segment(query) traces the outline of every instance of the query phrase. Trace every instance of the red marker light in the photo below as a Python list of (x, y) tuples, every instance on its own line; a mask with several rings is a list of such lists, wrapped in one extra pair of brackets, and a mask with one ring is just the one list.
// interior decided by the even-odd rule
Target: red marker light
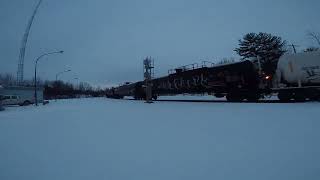
[(265, 79), (268, 80), (271, 78), (270, 76), (266, 76)]

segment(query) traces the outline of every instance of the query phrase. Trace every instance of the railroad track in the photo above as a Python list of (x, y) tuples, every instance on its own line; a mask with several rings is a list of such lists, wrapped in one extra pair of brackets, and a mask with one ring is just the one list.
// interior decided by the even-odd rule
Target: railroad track
[[(171, 100), (165, 99), (160, 99), (156, 100), (153, 101), (157, 102), (175, 102), (188, 103), (192, 102), (193, 103), (259, 103), (273, 103), (282, 104), (299, 103), (314, 102), (316, 101), (309, 101), (299, 102), (295, 101), (283, 102), (279, 100), (260, 100), (256, 102), (243, 101), (241, 102), (230, 102), (226, 100), (188, 100), (170, 99)], [(131, 99), (124, 99), (127, 100), (137, 101), (139, 100)], [(319, 100), (318, 102), (320, 102)]]

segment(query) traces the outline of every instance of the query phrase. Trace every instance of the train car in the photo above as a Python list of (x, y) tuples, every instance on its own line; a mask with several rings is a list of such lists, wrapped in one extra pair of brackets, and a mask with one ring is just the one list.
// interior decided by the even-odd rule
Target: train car
[(153, 87), (153, 94), (157, 95), (176, 94), (185, 94), (183, 93), (193, 94), (206, 93), (215, 95), (217, 97), (226, 97), (230, 101), (241, 101), (245, 99), (252, 101), (256, 100), (260, 98), (259, 85), (259, 76), (257, 72), (253, 63), (249, 61), (242, 61), (240, 62), (220, 65), (216, 65), (212, 67), (204, 67), (188, 70), (181, 68), (176, 69), (176, 72), (167, 76), (160, 78), (155, 79), (152, 81)]
[(315, 51), (313, 52), (307, 52), (282, 56), (279, 60), (278, 64), (277, 73), (277, 77), (279, 82), (284, 84), (287, 86), (311, 86), (320, 85), (320, 51)]
[(143, 82), (139, 82), (133, 83), (128, 82), (124, 84), (117, 87), (114, 87), (108, 90), (107, 89), (106, 96), (109, 98), (123, 99), (126, 96), (131, 96), (136, 98), (134, 99), (142, 99), (145, 95), (144, 96)]
[(316, 100), (320, 98), (320, 51), (314, 51), (312, 52), (306, 52), (294, 54), (284, 55), (279, 59), (276, 73), (274, 76), (274, 86), (273, 91), (278, 93), (278, 98), (282, 101), (296, 100), (297, 101), (303, 101), (307, 99)]

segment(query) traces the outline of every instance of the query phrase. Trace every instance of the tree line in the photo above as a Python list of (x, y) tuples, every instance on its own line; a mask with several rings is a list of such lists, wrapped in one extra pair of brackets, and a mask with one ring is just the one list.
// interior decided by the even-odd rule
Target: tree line
[[(43, 81), (39, 79), (37, 79), (37, 86), (43, 87), (44, 91), (43, 93), (45, 99), (66, 98), (70, 98), (91, 97), (97, 97), (104, 96), (105, 94), (105, 90), (99, 87), (92, 87), (89, 83), (85, 82), (81, 82), (77, 85), (76, 85), (66, 82), (60, 80), (58, 81), (48, 81), (50, 80)], [(0, 74), (0, 85), (5, 86), (13, 86), (17, 85), (17, 82), (15, 76), (7, 73), (8, 74)], [(25, 80), (22, 84), (23, 86), (28, 87), (34, 87), (34, 80)]]
[(44, 97), (45, 99), (66, 98), (70, 98), (91, 97), (100, 97), (105, 96), (105, 90), (99, 87), (95, 88), (92, 87), (89, 83), (83, 82), (79, 83), (79, 85), (73, 85), (73, 84), (61, 81), (47, 81), (43, 84), (44, 90)]

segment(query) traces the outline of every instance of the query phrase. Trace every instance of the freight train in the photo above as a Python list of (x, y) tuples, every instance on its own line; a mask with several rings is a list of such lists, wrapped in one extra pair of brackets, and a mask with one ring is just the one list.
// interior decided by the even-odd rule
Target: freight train
[[(177, 68), (170, 72), (167, 76), (156, 78), (152, 80), (152, 96), (156, 100), (158, 96), (184, 94), (195, 94), (206, 93), (219, 98), (225, 97), (228, 101), (235, 102), (240, 102), (244, 100), (249, 101), (256, 101), (270, 95), (277, 94), (280, 101), (291, 101), (289, 100), (303, 101), (307, 99), (316, 100), (320, 99), (320, 50), (313, 52), (307, 52), (290, 55), (284, 55), (279, 59), (276, 72), (272, 74), (266, 74), (262, 73), (257, 64), (249, 60), (226, 64), (221, 65), (199, 66), (194, 65)], [(107, 97), (114, 98), (122, 98), (126, 96), (131, 96), (137, 99), (145, 99), (146, 95), (144, 81), (140, 81), (133, 83), (128, 83), (112, 88), (107, 91)]]

